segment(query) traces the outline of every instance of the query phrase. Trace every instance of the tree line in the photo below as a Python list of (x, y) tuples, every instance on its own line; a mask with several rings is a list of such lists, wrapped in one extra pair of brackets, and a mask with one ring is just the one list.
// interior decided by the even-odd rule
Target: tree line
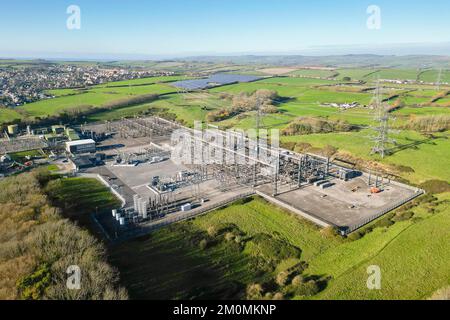
[(260, 109), (262, 113), (277, 113), (279, 109), (274, 105), (278, 97), (278, 93), (273, 90), (260, 89), (252, 93), (244, 92), (235, 95), (227, 93), (220, 94), (220, 99), (231, 101), (231, 107), (226, 107), (207, 113), (207, 120), (210, 122), (216, 122), (225, 120), (246, 112), (253, 111)]
[[(118, 285), (118, 272), (107, 263), (105, 249), (103, 245), (85, 230), (80, 228), (72, 222), (62, 217), (61, 210), (53, 206), (44, 192), (45, 185), (52, 179), (48, 171), (44, 169), (40, 169), (13, 177), (6, 178), (0, 182), (0, 246), (0, 299), (80, 299), (84, 300), (97, 299), (128, 299), (127, 291)], [(78, 266), (81, 271), (81, 285), (79, 290), (69, 290), (66, 285), (68, 277), (67, 268), (74, 265)]]

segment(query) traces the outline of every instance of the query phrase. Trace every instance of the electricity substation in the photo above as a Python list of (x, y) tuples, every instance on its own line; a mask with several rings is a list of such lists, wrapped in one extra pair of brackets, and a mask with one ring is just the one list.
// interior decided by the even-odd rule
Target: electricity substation
[(73, 160), (78, 175), (95, 177), (103, 182), (122, 202), (122, 206), (109, 213), (92, 216), (110, 241), (134, 237), (175, 222), (190, 219), (252, 196), (260, 196), (273, 204), (309, 220), (322, 227), (337, 227), (342, 234), (348, 234), (422, 194), (422, 190), (394, 181), (389, 176), (356, 170), (353, 164), (342, 164), (314, 154), (300, 154), (281, 148), (266, 145), (270, 139), (252, 138), (240, 131), (223, 131), (211, 126), (203, 126), (201, 130), (192, 129), (158, 117), (125, 119), (113, 122), (85, 125), (80, 128), (82, 136), (107, 137), (96, 143), (97, 152), (101, 152), (104, 160), (101, 165), (83, 166), (79, 156)]

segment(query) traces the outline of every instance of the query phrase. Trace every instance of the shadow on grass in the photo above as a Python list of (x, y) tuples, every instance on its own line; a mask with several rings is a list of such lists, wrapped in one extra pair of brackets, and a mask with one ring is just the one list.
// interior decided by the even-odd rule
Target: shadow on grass
[(410, 141), (409, 143), (399, 144), (387, 150), (388, 155), (393, 155), (399, 152), (406, 150), (418, 150), (421, 145), (436, 145), (435, 141), (441, 139), (449, 139), (446, 137), (442, 137), (444, 136), (437, 137), (432, 135), (427, 138), (422, 140), (407, 138), (404, 140)]

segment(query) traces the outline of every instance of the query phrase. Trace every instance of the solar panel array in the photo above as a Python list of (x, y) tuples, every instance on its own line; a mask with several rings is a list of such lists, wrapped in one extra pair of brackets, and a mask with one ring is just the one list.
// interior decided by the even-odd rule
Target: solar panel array
[(201, 79), (189, 80), (185, 80), (172, 83), (172, 85), (178, 88), (186, 90), (194, 90), (205, 89), (213, 87), (231, 84), (236, 83), (241, 83), (252, 82), (261, 79), (261, 77), (249, 75), (229, 74), (220, 73), (218, 74), (214, 74), (207, 78)]

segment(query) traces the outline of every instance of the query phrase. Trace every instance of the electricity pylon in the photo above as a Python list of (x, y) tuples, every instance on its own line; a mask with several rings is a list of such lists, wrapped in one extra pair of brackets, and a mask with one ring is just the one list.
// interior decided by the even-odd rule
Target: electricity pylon
[(441, 86), (442, 74), (442, 68), (440, 68), (438, 74), (438, 76), (436, 86), (436, 90), (439, 91), (440, 91)]
[(378, 126), (372, 128), (379, 134), (371, 139), (376, 143), (372, 149), (371, 154), (380, 154), (382, 159), (386, 156), (389, 144), (396, 144), (395, 140), (389, 138), (389, 134), (391, 131), (389, 127), (390, 115), (387, 104), (383, 102), (381, 89), (378, 79), (377, 86), (375, 92), (374, 101), (375, 113), (376, 115), (374, 120), (378, 122)]

